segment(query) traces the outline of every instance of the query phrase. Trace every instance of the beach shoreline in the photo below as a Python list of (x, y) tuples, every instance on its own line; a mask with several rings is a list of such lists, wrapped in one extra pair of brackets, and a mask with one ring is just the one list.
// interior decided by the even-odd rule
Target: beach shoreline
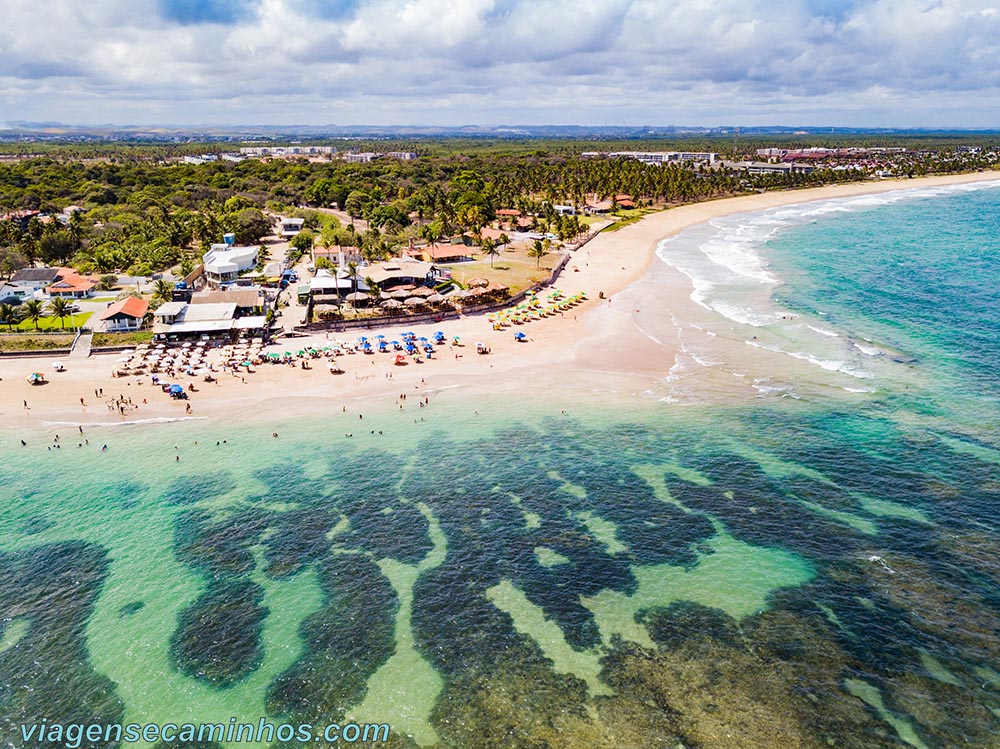
[[(666, 370), (665, 365), (680, 348), (680, 339), (667, 336), (654, 342), (637, 326), (635, 287), (649, 273), (659, 243), (689, 228), (721, 217), (811, 202), (905, 190), (1000, 180), (999, 172), (845, 184), (800, 190), (773, 192), (695, 203), (660, 211), (613, 232), (603, 232), (574, 253), (556, 285), (567, 294), (586, 293), (587, 302), (551, 317), (495, 332), (484, 315), (468, 316), (438, 324), (408, 325), (404, 319), (363, 331), (370, 338), (382, 333), (394, 339), (404, 327), (429, 338), (440, 328), (450, 340), (460, 336), (462, 346), (440, 345), (431, 361), (394, 366), (392, 354), (340, 356), (344, 374), (330, 374), (326, 359), (314, 360), (311, 371), (287, 365), (263, 365), (249, 374), (222, 374), (217, 383), (198, 382), (188, 402), (174, 401), (144, 378), (110, 376), (120, 354), (96, 354), (85, 360), (68, 359), (66, 372), (53, 372), (52, 357), (0, 358), (0, 413), (9, 428), (38, 427), (46, 424), (89, 425), (155, 421), (191, 417), (223, 420), (238, 413), (262, 420), (281, 411), (282, 396), (294, 396), (299, 408), (340, 410), (359, 400), (375, 399), (390, 404), (403, 393), (441, 393), (473, 387), (511, 393), (536, 392), (550, 394), (554, 403), (596, 390), (641, 394)], [(356, 338), (358, 331), (283, 338), (267, 350), (280, 352)], [(676, 270), (665, 278), (672, 298), (688, 300), (690, 281)], [(106, 402), (121, 396), (139, 407), (124, 414)], [(25, 377), (34, 370), (45, 374), (49, 384), (31, 386)], [(477, 356), (475, 342), (483, 341), (493, 353)], [(512, 339), (515, 331), (525, 332), (530, 341), (521, 344)], [(172, 381), (186, 385), (191, 378), (182, 376)]]

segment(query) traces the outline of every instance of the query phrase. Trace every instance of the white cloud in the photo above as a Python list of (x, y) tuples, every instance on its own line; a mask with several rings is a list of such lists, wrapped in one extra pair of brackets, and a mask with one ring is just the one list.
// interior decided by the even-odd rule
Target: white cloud
[(228, 23), (172, 22), (169, 0), (48, 0), (44, 3), (10, 0), (0, 38), (0, 103), (7, 119), (57, 119), (78, 121), (259, 122), (423, 123), (510, 122), (751, 123), (996, 126), (1000, 102), (1000, 12), (990, 0), (861, 0), (848, 4), (809, 0), (777, 3), (764, 0), (394, 0), (343, 0), (335, 5), (299, 0), (250, 0), (212, 7), (239, 10)]

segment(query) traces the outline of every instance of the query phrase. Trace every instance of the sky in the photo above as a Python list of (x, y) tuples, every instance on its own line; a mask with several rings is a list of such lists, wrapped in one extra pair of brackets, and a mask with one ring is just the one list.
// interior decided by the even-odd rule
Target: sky
[(281, 0), (0, 0), (0, 120), (56, 121), (73, 124), (414, 125), (516, 124), (535, 125), (774, 125), (880, 127), (1000, 127), (1000, 0)]

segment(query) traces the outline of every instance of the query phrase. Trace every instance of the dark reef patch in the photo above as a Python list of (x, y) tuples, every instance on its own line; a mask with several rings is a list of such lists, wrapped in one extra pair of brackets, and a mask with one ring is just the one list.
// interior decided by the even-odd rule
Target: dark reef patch
[(264, 655), (261, 639), (264, 620), (269, 610), (263, 606), (264, 590), (259, 585), (242, 578), (223, 578), (210, 581), (205, 592), (179, 615), (177, 627), (171, 639), (170, 653), (173, 664), (180, 672), (203, 683), (219, 687), (231, 686), (252, 673), (259, 665)]
[[(29, 628), (16, 644), (0, 654), (0, 746), (23, 746), (20, 725), (34, 723), (44, 718), (50, 723), (119, 723), (124, 715), (124, 708), (111, 680), (92, 669), (86, 647), (86, 625), (106, 576), (109, 562), (106, 552), (100, 546), (78, 541), (39, 546), (12, 553), (0, 553), (0, 620), (27, 619)], [(38, 742), (34, 745), (56, 748), (60, 743)], [(83, 741), (82, 747), (97, 747), (103, 744)]]
[(250, 547), (256, 544), (271, 520), (270, 514), (257, 508), (248, 507), (219, 519), (207, 511), (192, 509), (179, 512), (175, 517), (174, 528), (174, 552), (179, 561), (212, 576), (228, 576), (244, 574), (252, 570), (256, 563)]
[(145, 607), (145, 602), (138, 600), (127, 603), (121, 606), (118, 611), (119, 618), (123, 618), (137, 614), (140, 611)]
[(163, 500), (172, 505), (184, 505), (196, 503), (202, 500), (224, 495), (234, 490), (237, 485), (234, 477), (229, 471), (221, 470), (203, 474), (182, 477), (175, 480), (169, 485), (163, 495)]
[(319, 582), (326, 599), (323, 608), (306, 618), (300, 628), (306, 650), (294, 665), (268, 685), (267, 709), (271, 713), (318, 725), (340, 720), (351, 707), (360, 703), (365, 696), (367, 679), (391, 656), (395, 648), (395, 613), (399, 605), (396, 593), (377, 565), (362, 554), (344, 554), (329, 555), (317, 567)]

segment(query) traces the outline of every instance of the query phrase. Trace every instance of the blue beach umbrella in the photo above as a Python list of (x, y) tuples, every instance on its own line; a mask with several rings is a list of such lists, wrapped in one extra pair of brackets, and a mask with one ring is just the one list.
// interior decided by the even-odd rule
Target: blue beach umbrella
[(172, 384), (169, 388), (169, 394), (179, 394), (184, 392), (184, 388), (178, 384)]

